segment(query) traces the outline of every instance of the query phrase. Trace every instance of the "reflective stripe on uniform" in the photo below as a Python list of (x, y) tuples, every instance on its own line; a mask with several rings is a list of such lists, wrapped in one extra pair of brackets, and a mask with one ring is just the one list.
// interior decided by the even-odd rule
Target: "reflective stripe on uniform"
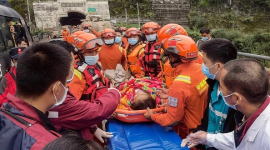
[(178, 75), (174, 81), (180, 81), (185, 82), (191, 84), (191, 80), (189, 76), (179, 75), (179, 77)]
[(225, 114), (216, 110), (213, 109), (215, 108), (213, 108), (211, 103), (209, 103), (209, 107), (212, 112), (217, 116), (225, 119), (227, 118), (227, 114)]
[(80, 72), (76, 69), (74, 69), (74, 73), (81, 81), (82, 77), (81, 72)]
[(123, 52), (123, 48), (120, 46), (119, 45), (119, 49), (121, 53)]

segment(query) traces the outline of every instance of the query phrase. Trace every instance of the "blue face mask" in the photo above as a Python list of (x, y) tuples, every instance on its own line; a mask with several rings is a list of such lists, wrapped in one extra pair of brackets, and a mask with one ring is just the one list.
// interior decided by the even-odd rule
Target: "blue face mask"
[(157, 37), (157, 35), (156, 34), (152, 34), (150, 35), (146, 35), (146, 37), (147, 41), (152, 42), (152, 41), (156, 41)]
[(139, 41), (135, 38), (128, 38), (128, 41), (130, 45), (134, 45)]
[(114, 39), (109, 39), (111, 40), (104, 40), (104, 42), (106, 45), (110, 45), (114, 44)]
[(84, 31), (89, 33), (90, 31), (91, 30), (85, 29)]
[(116, 37), (115, 39), (115, 43), (121, 43), (122, 41), (122, 37)]
[(208, 66), (207, 68), (203, 62), (202, 67), (202, 71), (205, 76), (210, 79), (214, 80), (216, 76), (216, 74), (218, 71), (214, 74), (211, 74), (209, 71), (209, 69), (215, 66), (216, 64), (208, 68)]
[(97, 62), (99, 58), (98, 54), (95, 56), (85, 56), (85, 62), (89, 65), (95, 65)]
[(207, 41), (208, 39), (208, 37), (202, 37), (201, 40), (203, 41)]

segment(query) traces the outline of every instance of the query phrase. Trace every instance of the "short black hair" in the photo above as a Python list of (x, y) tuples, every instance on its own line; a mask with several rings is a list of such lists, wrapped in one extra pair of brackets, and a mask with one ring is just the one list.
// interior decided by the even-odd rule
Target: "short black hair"
[(86, 140), (78, 136), (73, 134), (74, 135), (67, 135), (57, 139), (51, 142), (44, 147), (43, 150), (104, 150), (99, 144), (91, 140)]
[(25, 49), (25, 52), (21, 54), (20, 58), (18, 61), (17, 71), (16, 74), (16, 78), (17, 94), (23, 98), (30, 98), (34, 99), (44, 94), (53, 83), (57, 81), (61, 81), (65, 86), (66, 82), (66, 79), (69, 74), (70, 70), (70, 66), (71, 60), (70, 53), (62, 48), (54, 44), (46, 43), (39, 43)]
[(267, 98), (268, 86), (268, 72), (267, 72), (262, 64), (256, 60), (252, 59), (237, 59), (239, 60), (234, 60), (229, 62), (224, 65), (224, 69), (229, 72), (225, 75), (225, 76), (223, 81), (225, 86), (229, 91), (230, 92), (238, 92), (242, 94), (250, 103), (255, 104), (259, 104), (263, 103), (266, 99)]
[(75, 51), (75, 50), (74, 46), (66, 41), (60, 40), (52, 40), (54, 41), (50, 41), (49, 43), (58, 45), (59, 46), (63, 48), (69, 52), (70, 53)]
[(209, 34), (211, 32), (210, 29), (209, 29), (205, 27), (203, 27), (202, 29), (201, 27), (200, 33), (203, 34), (204, 33)]
[(22, 43), (24, 41), (26, 43), (27, 43), (26, 39), (22, 38), (18, 38), (16, 41), (16, 45), (18, 45)]
[(122, 33), (122, 31), (118, 28), (114, 30), (116, 31), (114, 32), (118, 32)]
[(218, 39), (213, 39), (202, 43), (198, 49), (204, 53), (206, 53), (207, 57), (208, 58), (213, 62), (220, 62), (224, 64), (231, 60), (238, 58), (237, 57), (237, 50), (233, 43), (226, 39), (222, 39), (216, 38)]

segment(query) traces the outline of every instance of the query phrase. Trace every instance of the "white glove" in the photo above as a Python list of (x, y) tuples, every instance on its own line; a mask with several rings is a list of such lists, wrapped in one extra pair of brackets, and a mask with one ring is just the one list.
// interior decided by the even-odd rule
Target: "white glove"
[(95, 137), (99, 139), (103, 144), (104, 142), (103, 138), (109, 138), (113, 137), (113, 134), (108, 132), (106, 132), (100, 129), (100, 128), (96, 128), (98, 129), (94, 132)]
[(116, 90), (119, 94), (121, 99), (121, 94), (119, 90), (115, 88), (108, 88), (108, 92), (110, 90)]

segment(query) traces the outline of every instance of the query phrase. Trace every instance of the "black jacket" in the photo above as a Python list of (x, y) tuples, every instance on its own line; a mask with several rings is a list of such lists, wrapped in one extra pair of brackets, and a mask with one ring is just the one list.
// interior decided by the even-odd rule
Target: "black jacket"
[[(224, 126), (222, 134), (223, 133), (227, 133), (232, 131), (235, 130), (236, 126), (236, 125), (235, 121), (234, 116), (237, 111), (231, 108), (229, 108), (226, 120)], [(209, 119), (209, 106), (208, 104), (205, 110), (204, 115), (204, 116), (201, 121), (201, 125), (198, 125), (196, 129), (193, 131), (194, 133), (201, 130), (207, 132)], [(205, 81), (207, 82), (209, 86), (208, 93), (208, 103), (210, 102), (211, 98), (211, 94), (213, 90), (213, 88), (215, 84), (216, 80), (208, 79)], [(199, 145), (195, 147), (202, 150), (204, 150), (206, 149), (204, 145)], [(217, 149), (213, 147), (210, 147), (206, 150), (217, 150)]]

